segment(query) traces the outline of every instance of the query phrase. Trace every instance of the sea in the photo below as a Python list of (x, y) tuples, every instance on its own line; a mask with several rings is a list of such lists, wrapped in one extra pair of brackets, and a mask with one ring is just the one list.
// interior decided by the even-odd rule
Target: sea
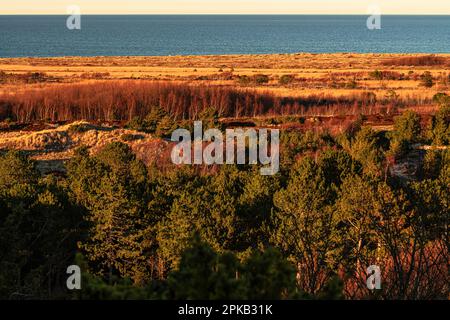
[(80, 20), (80, 29), (68, 29), (67, 24), (68, 15), (0, 15), (0, 57), (29, 57), (80, 56), (156, 56), (179, 55), (259, 54), (288, 53), (308, 52), (313, 53), (353, 52), (358, 53), (450, 53), (450, 16), (385, 15), (380, 17), (380, 29), (369, 29), (367, 25), (368, 15), (81, 15)]

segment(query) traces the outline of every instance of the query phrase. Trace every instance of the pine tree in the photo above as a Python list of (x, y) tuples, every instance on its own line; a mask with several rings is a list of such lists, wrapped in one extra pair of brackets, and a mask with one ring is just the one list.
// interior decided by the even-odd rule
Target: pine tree
[(288, 182), (287, 187), (277, 192), (274, 197), (275, 211), (273, 225), (275, 225), (272, 242), (284, 250), (296, 264), (301, 289), (310, 294), (316, 294), (322, 289), (328, 278), (333, 272), (333, 267), (329, 262), (334, 249), (333, 240), (335, 233), (335, 225), (328, 195), (330, 191), (326, 184), (324, 174), (320, 167), (309, 157), (304, 157), (297, 165)]
[(443, 105), (432, 119), (431, 129), (431, 133), (432, 143), (435, 145), (450, 145), (450, 102), (449, 105)]
[(151, 133), (155, 133), (157, 129), (158, 126), (165, 117), (168, 116), (167, 112), (162, 108), (158, 106), (154, 106), (156, 107), (152, 107), (150, 112), (145, 118), (143, 122), (143, 127), (145, 131)]
[(147, 277), (148, 267), (145, 262), (146, 258), (144, 254), (145, 248), (141, 245), (144, 227), (146, 223), (144, 211), (147, 196), (146, 183), (146, 170), (144, 165), (137, 159), (126, 144), (116, 142), (107, 146), (95, 157), (84, 154), (74, 158), (68, 165), (68, 172), (71, 189), (79, 203), (85, 206), (90, 211), (86, 218), (90, 225), (90, 237), (82, 243), (82, 249), (86, 252), (86, 256), (89, 261), (94, 262), (99, 266), (97, 272), (111, 279), (115, 273), (133, 278), (136, 283), (144, 282)]

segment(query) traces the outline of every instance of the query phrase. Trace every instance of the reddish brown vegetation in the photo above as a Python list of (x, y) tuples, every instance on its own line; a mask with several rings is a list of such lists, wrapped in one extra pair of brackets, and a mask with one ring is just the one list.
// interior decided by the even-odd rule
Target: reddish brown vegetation
[(450, 62), (445, 58), (432, 55), (428, 55), (424, 56), (413, 57), (415, 56), (408, 57), (404, 57), (391, 59), (383, 61), (383, 65), (392, 66), (431, 66), (444, 65)]
[(30, 72), (22, 74), (6, 73), (0, 70), (0, 84), (26, 84), (46, 82), (55, 82), (59, 80), (52, 76), (47, 75), (46, 73), (36, 72)]
[[(382, 298), (387, 299), (424, 299), (422, 300), (432, 299), (443, 292), (448, 291), (448, 275), (449, 269), (446, 243), (442, 241), (437, 240), (425, 245), (420, 245), (413, 243), (409, 246), (402, 248), (390, 248), (391, 257), (385, 257), (375, 263), (383, 265), (382, 274), (383, 274), (382, 287), (384, 287), (384, 293)], [(354, 276), (350, 277), (345, 277), (341, 274), (345, 284), (344, 289), (345, 296), (350, 299), (366, 299), (371, 293), (366, 284), (367, 275), (365, 270), (361, 269), (356, 272)], [(369, 260), (365, 263), (372, 263)]]
[[(79, 120), (112, 121), (129, 120), (135, 117), (145, 117), (154, 106), (160, 106), (175, 119), (198, 119), (201, 112), (208, 108), (214, 108), (220, 117), (236, 118), (241, 117), (254, 117), (268, 115), (287, 115), (291, 114), (310, 115), (373, 114), (383, 112), (390, 112), (393, 106), (392, 101), (378, 101), (373, 94), (356, 94), (344, 97), (336, 97), (324, 95), (311, 95), (299, 98), (279, 97), (269, 93), (262, 93), (249, 89), (239, 89), (223, 86), (197, 86), (186, 84), (152, 81), (106, 81), (93, 84), (75, 84), (55, 86), (42, 89), (31, 89), (13, 94), (0, 96), (0, 120), (8, 119), (20, 122), (47, 121), (70, 121)], [(417, 105), (425, 102), (411, 99), (407, 101), (395, 101), (395, 105)]]

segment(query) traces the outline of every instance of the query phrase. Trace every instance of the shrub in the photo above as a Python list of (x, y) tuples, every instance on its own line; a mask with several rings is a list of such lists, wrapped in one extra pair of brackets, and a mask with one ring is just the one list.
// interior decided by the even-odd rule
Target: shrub
[(400, 97), (394, 90), (390, 89), (391, 90), (388, 90), (385, 96), (385, 98), (386, 102), (393, 103), (399, 102), (398, 101)]
[(410, 111), (406, 111), (400, 116), (395, 119), (393, 136), (395, 140), (399, 141), (403, 140), (409, 143), (413, 143), (417, 142), (421, 140), (421, 129), (420, 118), (418, 114), (414, 112)]
[(450, 145), (450, 105), (443, 105), (440, 109), (432, 119), (431, 130), (431, 138), (434, 145)]
[(353, 159), (363, 164), (364, 164), (363, 171), (366, 175), (374, 177), (380, 174), (383, 157), (381, 147), (380, 149), (379, 137), (377, 133), (370, 127), (366, 126), (362, 126), (361, 129), (354, 134), (354, 138), (350, 139), (350, 144), (347, 142), (343, 142), (344, 146), (344, 149), (346, 149)]
[(440, 173), (443, 166), (443, 161), (445, 161), (444, 156), (445, 151), (441, 150), (434, 150), (430, 149), (432, 150), (427, 150), (422, 163), (421, 172), (422, 178), (429, 179), (437, 179)]
[(161, 120), (158, 124), (155, 133), (158, 137), (163, 137), (161, 138), (169, 137), (176, 128), (176, 125), (174, 120), (170, 116), (166, 115)]
[[(298, 97), (283, 97), (272, 92), (260, 92), (256, 90), (235, 88), (228, 86), (193, 86), (188, 84), (172, 83), (160, 81), (156, 82), (144, 81), (99, 81), (88, 84), (65, 84), (63, 91), (59, 85), (37, 89), (27, 89), (14, 93), (6, 93), (0, 94), (0, 119), (11, 118), (20, 123), (38, 121), (49, 119), (54, 122), (59, 121), (93, 120), (98, 121), (128, 121), (136, 117), (144, 120), (143, 125), (151, 127), (146, 130), (152, 131), (156, 130), (157, 122), (162, 118), (161, 114), (167, 113), (176, 120), (195, 120), (199, 113), (208, 108), (214, 107), (222, 118), (231, 117), (250, 117), (287, 114), (308, 115), (307, 114), (348, 112), (352, 114), (362, 113), (359, 107), (355, 109), (355, 105), (364, 105), (359, 94), (344, 96), (333, 96), (329, 94), (314, 94)], [(156, 113), (156, 122), (145, 123), (145, 116), (152, 112)], [(411, 105), (417, 105), (425, 101), (411, 97), (404, 101)], [(377, 112), (374, 107), (371, 112)]]
[(377, 98), (375, 93), (373, 92), (363, 92), (361, 95), (361, 102), (364, 104), (369, 105), (373, 105), (377, 102)]
[(378, 70), (376, 70), (374, 71), (369, 73), (369, 77), (376, 80), (382, 80), (383, 78), (383, 72)]
[(158, 126), (167, 114), (164, 110), (164, 109), (158, 106), (154, 106), (156, 107), (152, 107), (151, 111), (145, 118), (142, 125), (143, 131), (151, 133), (155, 133), (157, 129)]
[(251, 81), (250, 77), (249, 77), (245, 75), (241, 76), (238, 76), (238, 82), (240, 85), (244, 85), (245, 86), (250, 84), (251, 82)]
[(383, 62), (383, 65), (392, 66), (431, 66), (442, 65), (446, 64), (447, 60), (445, 58), (432, 55), (426, 55), (428, 56), (410, 57), (405, 57), (390, 59)]
[(143, 137), (142, 135), (130, 134), (124, 134), (121, 136), (121, 140), (126, 142), (130, 142), (142, 139)]
[(141, 118), (139, 117), (134, 117), (124, 126), (128, 129), (139, 131), (142, 131), (143, 129), (143, 122)]
[(426, 71), (425, 73), (421, 75), (421, 86), (423, 86), (427, 88), (431, 88), (434, 84), (434, 80), (433, 77), (429, 71)]
[(450, 105), (450, 97), (445, 93), (438, 93), (433, 96), (433, 102), (439, 105), (440, 106)]
[(409, 149), (409, 144), (404, 140), (392, 140), (390, 144), (390, 148), (387, 154), (388, 156), (392, 156), (397, 160), (402, 158), (408, 153)]
[(69, 134), (79, 134), (84, 133), (90, 130), (92, 130), (91, 129), (90, 125), (86, 124), (77, 124), (69, 127), (68, 130)]
[(27, 84), (45, 82), (52, 80), (56, 80), (56, 78), (49, 76), (45, 73), (39, 72), (30, 72), (23, 74), (6, 73), (2, 71), (1, 73), (0, 71), (0, 83), (29, 83)]
[(287, 85), (292, 83), (293, 81), (294, 83), (295, 77), (292, 75), (284, 75), (282, 76), (281, 76), (279, 80), (279, 84), (283, 85)]
[(110, 73), (106, 72), (102, 73), (103, 72), (85, 72), (87, 73), (82, 73), (80, 76), (80, 78), (85, 79), (102, 79), (110, 77)]
[(203, 130), (213, 129), (217, 129), (222, 130), (223, 128), (219, 120), (219, 115), (216, 109), (211, 107), (210, 108), (206, 108), (204, 111), (199, 114), (199, 120), (201, 120), (203, 125)]
[(269, 76), (262, 74), (258, 74), (253, 77), (254, 81), (257, 85), (265, 84), (269, 83)]
[(358, 83), (354, 80), (352, 80), (348, 81), (345, 85), (345, 88), (350, 89), (356, 89), (358, 87)]

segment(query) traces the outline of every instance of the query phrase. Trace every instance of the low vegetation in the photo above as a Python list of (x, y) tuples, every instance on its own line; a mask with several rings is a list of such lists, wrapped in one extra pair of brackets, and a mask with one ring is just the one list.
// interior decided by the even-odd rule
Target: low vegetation
[[(67, 176), (41, 175), (35, 170), (35, 163), (21, 152), (5, 150), (0, 157), (0, 298), (73, 298), (73, 294), (64, 289), (65, 267), (74, 263), (84, 266), (84, 290), (74, 298), (135, 299), (306, 299), (376, 298), (391, 299), (446, 299), (448, 292), (448, 197), (450, 158), (449, 149), (429, 149), (414, 179), (406, 180), (396, 174), (388, 157), (397, 144), (405, 145), (412, 150), (416, 142), (427, 142), (429, 129), (434, 143), (448, 144), (450, 133), (447, 106), (443, 105), (429, 128), (421, 128), (419, 115), (408, 112), (397, 118), (393, 133), (375, 132), (360, 119), (346, 132), (337, 136), (307, 132), (283, 131), (281, 145), (281, 174), (262, 177), (256, 167), (226, 166), (204, 170), (198, 167), (181, 167), (161, 170), (138, 159), (127, 144), (118, 141), (106, 145), (94, 155), (82, 146), (66, 164)], [(369, 291), (366, 286), (365, 268), (372, 264), (383, 265), (383, 286), (381, 291)], [(155, 113), (147, 119), (145, 126), (157, 131), (152, 124)], [(132, 136), (122, 136), (124, 141)]]
[(383, 62), (384, 65), (389, 66), (439, 66), (448, 64), (449, 60), (443, 57), (432, 55), (427, 55), (425, 56), (413, 56), (390, 59)]
[[(448, 299), (448, 231), (450, 175), (450, 99), (448, 94), (449, 74), (439, 70), (448, 63), (446, 56), (324, 55), (298, 54), (278, 56), (187, 57), (79, 58), (2, 60), (7, 71), (20, 62), (31, 67), (76, 68), (65, 75), (0, 73), (0, 130), (0, 299), (430, 299)], [(280, 173), (261, 177), (258, 166), (240, 165), (208, 166), (176, 166), (171, 163), (169, 138), (174, 128), (191, 128), (194, 120), (202, 120), (204, 128), (261, 127), (280, 128)], [(83, 290), (73, 293), (66, 289), (66, 267), (75, 263), (83, 269)], [(378, 264), (382, 270), (382, 290), (371, 291), (366, 287), (366, 268)], [(59, 170), (42, 170), (42, 166), (58, 159)], [(163, 69), (173, 65), (184, 70)], [(65, 83), (49, 84), (57, 78)], [(132, 72), (127, 75), (120, 63)]]
[[(31, 89), (12, 94), (0, 95), (0, 120), (9, 119), (16, 122), (27, 123), (39, 121), (53, 121), (51, 122), (84, 120), (99, 121), (129, 121), (135, 118), (142, 120), (151, 112), (154, 106), (160, 106), (165, 113), (175, 120), (189, 120), (198, 119), (199, 115), (212, 106), (220, 118), (231, 118), (294, 114), (298, 115), (343, 114), (371, 114), (380, 113), (382, 109), (391, 108), (402, 105), (415, 106), (432, 103), (432, 99), (420, 99), (416, 97), (409, 97), (405, 99), (398, 97), (394, 100), (389, 97), (382, 99), (376, 98), (374, 94), (369, 95), (365, 92), (341, 96), (313, 94), (302, 97), (282, 97), (269, 92), (263, 92), (252, 89), (241, 90), (227, 86), (198, 86), (157, 81), (133, 81), (105, 81), (92, 84), (75, 84), (39, 89)], [(345, 87), (353, 89), (359, 85), (352, 79)]]

